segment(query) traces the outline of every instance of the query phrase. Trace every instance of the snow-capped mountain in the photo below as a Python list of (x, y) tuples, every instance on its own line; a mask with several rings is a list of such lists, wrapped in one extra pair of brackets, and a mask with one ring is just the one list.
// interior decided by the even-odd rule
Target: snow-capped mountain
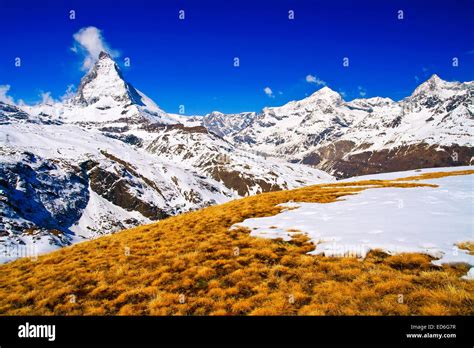
[[(341, 95), (326, 86), (303, 100), (292, 101), (280, 107), (264, 108), (261, 113), (250, 115), (250, 119), (246, 119), (245, 127), (236, 127), (236, 132), (228, 133), (214, 129), (222, 124), (224, 129), (229, 129), (227, 123), (235, 119), (235, 115), (231, 115), (224, 121), (212, 123), (214, 133), (225, 135), (225, 139), (244, 149), (265, 153), (277, 154), (291, 162), (299, 162), (312, 165), (329, 172), (339, 177), (347, 177), (355, 175), (430, 167), (461, 165), (471, 164), (474, 153), (473, 145), (474, 121), (474, 82), (446, 82), (435, 75), (419, 86), (412, 95), (398, 102), (385, 98), (378, 97), (365, 99), (356, 99), (349, 102), (344, 101)], [(202, 124), (206, 125), (212, 118), (208, 115), (203, 117)], [(226, 115), (221, 115), (219, 119), (226, 119)]]
[(288, 163), (284, 160), (264, 157), (243, 151), (201, 126), (182, 125), (183, 117), (168, 114), (124, 79), (118, 67), (109, 55), (101, 53), (96, 64), (81, 81), (76, 94), (66, 101), (32, 106), (17, 106), (0, 103), (0, 261), (12, 260), (26, 253), (43, 252), (119, 230), (248, 195), (274, 190), (298, 187), (334, 179), (323, 171), (303, 165)]
[(41, 252), (108, 233), (243, 196), (281, 189), (289, 189), (335, 179), (327, 171), (339, 177), (418, 168), (470, 164), (474, 155), (473, 144), (474, 108), (472, 98), (474, 83), (445, 82), (435, 75), (416, 89), (412, 95), (399, 102), (379, 97), (346, 101), (336, 92), (326, 86), (303, 100), (290, 102), (280, 107), (265, 108), (259, 113), (224, 114), (213, 112), (205, 116), (189, 117), (166, 113), (149, 98), (125, 80), (117, 65), (107, 53), (101, 53), (96, 63), (81, 81), (75, 95), (61, 102), (47, 102), (32, 106), (0, 103), (0, 245), (6, 253), (0, 259), (4, 261), (16, 258), (25, 247), (34, 246), (36, 251)]
[(26, 106), (25, 110), (33, 115), (46, 114), (59, 119), (66, 123), (72, 123), (102, 127), (122, 127), (127, 126), (137, 128), (146, 124), (158, 123), (163, 124), (174, 124), (178, 122), (170, 117), (149, 98), (126, 81), (125, 81), (119, 68), (109, 54), (101, 52), (97, 62), (92, 68), (82, 79), (74, 96), (64, 102), (47, 105), (41, 104), (30, 107)]

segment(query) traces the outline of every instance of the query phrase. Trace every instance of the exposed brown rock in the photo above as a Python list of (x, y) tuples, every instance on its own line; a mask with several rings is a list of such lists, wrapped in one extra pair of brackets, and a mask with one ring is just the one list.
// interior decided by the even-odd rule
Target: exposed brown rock
[(335, 161), (340, 159), (349, 152), (355, 148), (355, 142), (347, 141), (343, 141), (337, 141), (330, 145), (325, 146), (318, 149), (317, 151), (310, 154), (303, 158), (302, 163), (316, 166), (319, 168), (326, 167)]
[(470, 147), (456, 145), (448, 146), (431, 145), (424, 143), (413, 145), (402, 146), (391, 149), (386, 149), (378, 151), (366, 151), (354, 154), (345, 155), (342, 147), (335, 143), (335, 150), (332, 151), (327, 148), (323, 149), (322, 153), (315, 153), (314, 158), (318, 157), (325, 159), (310, 163), (323, 170), (330, 172), (338, 178), (344, 178), (361, 175), (410, 170), (420, 168), (445, 167), (467, 165), (472, 164), (474, 155), (474, 148)]
[(236, 191), (239, 195), (244, 196), (249, 195), (249, 188), (256, 185), (261, 187), (261, 192), (266, 192), (277, 191), (285, 188), (275, 184), (269, 183), (262, 179), (255, 179), (243, 176), (241, 172), (235, 171), (229, 171), (221, 167), (217, 166), (212, 168), (209, 172), (212, 178), (223, 183), (227, 187)]
[[(168, 217), (168, 214), (154, 205), (141, 200), (129, 192), (130, 184), (120, 173), (116, 173), (110, 172), (102, 168), (92, 161), (88, 161), (82, 165), (89, 170), (90, 187), (95, 192), (114, 204), (123, 208), (129, 211), (138, 211), (144, 216), (154, 220), (162, 219)], [(122, 166), (124, 170), (128, 171), (132, 175), (141, 179), (158, 192), (160, 192), (155, 183), (137, 173), (130, 164), (117, 158), (114, 156), (103, 152), (104, 156), (115, 161)]]
[(160, 189), (157, 186), (153, 181), (137, 172), (135, 167), (129, 163), (123, 160), (122, 160), (115, 156), (106, 152), (106, 151), (101, 150), (101, 153), (106, 157), (120, 164), (124, 167), (133, 175), (141, 179), (147, 184), (150, 186), (162, 196), (163, 196)]
[(151, 132), (155, 131), (161, 131), (163, 130), (168, 131), (175, 130), (177, 129), (186, 133), (200, 133), (207, 134), (210, 132), (203, 126), (201, 126), (187, 127), (181, 124), (173, 124), (169, 125), (159, 124), (149, 124), (142, 127), (146, 130)]

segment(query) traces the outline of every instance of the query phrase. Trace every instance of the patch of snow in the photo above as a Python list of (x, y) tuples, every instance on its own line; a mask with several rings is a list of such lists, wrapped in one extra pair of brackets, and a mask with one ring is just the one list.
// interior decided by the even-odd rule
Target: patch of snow
[[(474, 266), (474, 256), (456, 246), (459, 242), (474, 241), (474, 175), (461, 175), (420, 181), (438, 185), (438, 188), (423, 187), (415, 188), (370, 188), (357, 194), (343, 197), (340, 201), (325, 204), (315, 203), (296, 203), (300, 208), (283, 211), (275, 216), (248, 219), (232, 227), (249, 227), (252, 236), (268, 238), (282, 238), (288, 241), (293, 233), (306, 233), (317, 247), (311, 254), (323, 254), (327, 256), (341, 256), (350, 255), (364, 257), (370, 250), (381, 249), (391, 254), (407, 252), (425, 253), (435, 258), (434, 264), (453, 263), (461, 262)], [(403, 177), (399, 172), (357, 178), (384, 179), (388, 178)], [(405, 176), (416, 175), (418, 171), (404, 172)], [(295, 208), (295, 202), (281, 206)], [(422, 171), (445, 171), (438, 168)], [(472, 267), (467, 277), (473, 277)]]

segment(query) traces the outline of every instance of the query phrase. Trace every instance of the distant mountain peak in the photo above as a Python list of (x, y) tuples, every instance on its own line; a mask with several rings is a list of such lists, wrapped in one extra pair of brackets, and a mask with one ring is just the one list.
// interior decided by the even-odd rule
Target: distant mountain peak
[(321, 96), (322, 95), (338, 95), (340, 94), (330, 88), (326, 86), (324, 86), (312, 94), (313, 95)]
[(222, 112), (215, 110), (213, 111), (207, 115), (212, 115), (219, 116), (224, 115)]
[(436, 83), (443, 81), (443, 82), (445, 81), (441, 79), (437, 74), (433, 74), (427, 81), (431, 81), (435, 83)]
[(343, 100), (341, 95), (337, 92), (326, 86), (325, 86), (315, 92), (308, 97), (303, 100), (307, 100), (309, 101), (320, 100), (324, 100), (331, 103), (338, 103), (342, 101)]
[(429, 79), (419, 85), (415, 90), (412, 95), (412, 96), (416, 96), (424, 94), (436, 93), (438, 91), (442, 89), (445, 89), (456, 84), (455, 82), (448, 82), (440, 78), (437, 74), (433, 74)]

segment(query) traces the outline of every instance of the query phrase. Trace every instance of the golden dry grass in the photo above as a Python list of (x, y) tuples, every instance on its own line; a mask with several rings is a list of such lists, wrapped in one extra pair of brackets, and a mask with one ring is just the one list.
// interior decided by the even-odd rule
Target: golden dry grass
[(474, 255), (474, 242), (472, 241), (466, 241), (457, 244), (458, 248), (463, 249), (469, 251), (470, 256), (471, 255)]
[[(229, 230), (232, 225), (248, 218), (275, 215), (282, 209), (275, 205), (289, 201), (329, 203), (368, 188), (395, 187), (407, 188), (423, 186), (437, 187), (417, 182), (367, 180), (358, 182), (317, 185), (295, 190), (266, 193), (166, 219), (157, 223), (132, 229), (62, 249), (40, 257), (35, 261), (24, 259), (0, 266), (0, 314), (17, 315), (280, 315), (474, 315), (474, 283), (459, 278), (469, 268), (465, 265), (437, 267), (431, 264), (429, 256), (417, 254), (388, 255), (380, 251), (372, 251), (364, 260), (306, 255), (314, 247), (303, 234), (294, 234), (292, 241), (270, 240), (251, 237), (245, 229)], [(459, 174), (459, 172), (429, 173), (430, 178)], [(464, 171), (461, 175), (474, 174), (474, 171)]]

